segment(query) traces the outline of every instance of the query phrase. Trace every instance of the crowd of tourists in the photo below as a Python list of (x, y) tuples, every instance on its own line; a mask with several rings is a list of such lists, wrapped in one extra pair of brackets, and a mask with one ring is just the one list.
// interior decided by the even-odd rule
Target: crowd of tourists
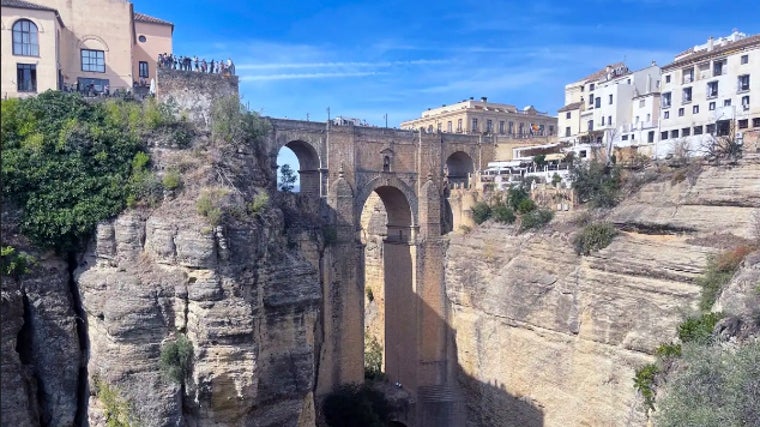
[(213, 60), (208, 61), (204, 58), (200, 59), (196, 56), (190, 57), (164, 53), (158, 55), (158, 67), (184, 71), (191, 71), (203, 73), (222, 74), (228, 73), (234, 75), (235, 73), (235, 67), (233, 61), (229, 58), (226, 60)]

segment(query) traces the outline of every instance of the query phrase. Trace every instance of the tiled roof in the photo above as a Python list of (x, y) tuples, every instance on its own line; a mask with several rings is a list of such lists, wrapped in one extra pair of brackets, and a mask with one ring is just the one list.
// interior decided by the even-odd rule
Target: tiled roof
[(156, 24), (167, 25), (173, 26), (173, 23), (145, 14), (137, 12), (134, 13), (134, 22), (140, 22)]
[[(757, 34), (732, 42), (727, 43), (721, 46), (716, 46), (712, 51), (704, 50), (694, 51), (694, 52), (680, 59), (662, 67), (663, 70), (670, 68), (677, 67), (681, 65), (718, 55), (734, 50), (755, 45), (760, 46), (760, 34)], [(679, 56), (684, 54), (682, 52)], [(684, 52), (688, 53), (688, 50)]]
[(571, 103), (564, 106), (557, 111), (560, 112), (575, 110), (580, 108), (582, 104), (582, 102), (574, 102), (576, 103)]
[(607, 66), (589, 75), (581, 80), (590, 81), (594, 81), (599, 79), (607, 74), (607, 67), (611, 67), (612, 69), (616, 69), (620, 67), (625, 67), (625, 64), (623, 62), (619, 62)]
[(46, 11), (54, 12), (58, 13), (56, 9), (44, 6), (39, 5), (25, 1), (19, 0), (0, 0), (0, 6), (7, 7), (11, 7), (27, 9)]

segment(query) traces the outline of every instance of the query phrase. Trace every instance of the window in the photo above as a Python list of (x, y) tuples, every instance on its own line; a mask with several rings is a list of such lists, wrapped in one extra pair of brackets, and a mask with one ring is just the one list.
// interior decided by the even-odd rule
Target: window
[(746, 95), (742, 97), (741, 101), (742, 109), (745, 110), (749, 110), (750, 100), (750, 99), (749, 95)]
[(746, 75), (742, 75), (738, 76), (738, 84), (737, 91), (740, 92), (748, 91), (750, 87), (750, 76), (751, 75), (747, 74)]
[(640, 121), (640, 118), (641, 117), (637, 116), (635, 118), (635, 122), (637, 125)]
[(760, 127), (760, 118), (753, 118), (752, 121), (752, 126), (755, 127)]
[(624, 141), (627, 141), (628, 139), (628, 135), (624, 135), (620, 138)]
[(552, 136), (554, 133), (554, 127), (555, 126), (551, 125), (549, 127), (549, 136)]
[(453, 126), (452, 121), (447, 121), (447, 132), (451, 133), (453, 130)]
[(565, 137), (570, 137), (571, 135), (571, 127), (566, 127), (565, 130)]
[(685, 69), (682, 71), (683, 75), (682, 83), (687, 84), (685, 83), (690, 83), (693, 81), (694, 77), (694, 69), (693, 67), (691, 68)]
[(611, 106), (613, 103), (613, 96), (611, 93), (608, 98), (608, 102)]
[(25, 56), (39, 56), (38, 30), (36, 25), (33, 22), (26, 19), (22, 19), (15, 22), (12, 27), (13, 53), (14, 55)]
[(675, 129), (670, 131), (670, 137), (673, 138), (678, 138), (679, 136), (679, 130), (677, 129)]
[(666, 131), (662, 131), (661, 134), (661, 140), (665, 140), (668, 139), (668, 132)]
[(17, 64), (17, 92), (36, 92), (37, 88), (36, 64)]
[(514, 134), (514, 122), (510, 121), (509, 123), (508, 121), (508, 132), (510, 135)]
[(437, 131), (440, 132), (442, 131), (442, 124), (443, 123), (439, 122), (437, 124)]
[(651, 113), (647, 113), (646, 120), (646, 122), (650, 122), (651, 120)]
[(589, 120), (587, 123), (587, 130), (589, 131), (593, 131), (593, 120)]
[(714, 101), (709, 103), (708, 108), (711, 112), (712, 111), (716, 109), (716, 104)]
[(741, 64), (748, 64), (748, 54), (746, 54), (741, 56)]
[(145, 43), (147, 40), (146, 36), (142, 35), (141, 34), (138, 38), (138, 41), (142, 43)]
[(500, 121), (499, 126), (499, 132), (500, 134), (504, 134), (505, 132), (505, 121)]
[(692, 109), (693, 113), (694, 114), (698, 114), (699, 112), (699, 105), (694, 105)]
[(728, 136), (730, 131), (731, 125), (730, 127), (731, 121), (732, 120), (720, 120), (716, 123), (717, 127), (717, 136)]
[(81, 49), (81, 67), (82, 71), (94, 72), (98, 72), (105, 73), (105, 64), (104, 51), (98, 50)]
[(663, 117), (665, 119), (669, 119), (669, 111), (665, 111)]
[(682, 98), (682, 103), (690, 103), (692, 100), (692, 89), (691, 87), (687, 87), (683, 89)]
[(641, 99), (640, 101), (639, 99), (639, 107), (641, 108), (645, 107), (645, 99)]
[(719, 96), (718, 95), (718, 83), (717, 81), (707, 82), (707, 98), (711, 98)]
[(668, 73), (668, 75), (665, 75), (665, 83), (670, 83), (671, 81), (671, 77)]
[(595, 108), (599, 108), (601, 105), (601, 99), (600, 97), (596, 97), (595, 100)]
[(662, 96), (661, 101), (662, 99), (661, 106), (663, 108), (669, 108), (671, 105), (671, 92), (667, 92), (662, 94)]
[(683, 107), (682, 107), (678, 109), (678, 116), (680, 117), (684, 116), (685, 112)]
[(699, 125), (701, 126), (694, 126), (693, 133), (695, 135), (701, 135), (703, 132), (703, 126)]
[(731, 106), (731, 99), (725, 99), (723, 105), (725, 106), (723, 107), (727, 107)]
[(593, 91), (595, 88), (595, 84), (593, 83), (591, 83), (589, 87), (589, 91)]
[(724, 59), (720, 60), (717, 60), (713, 62), (713, 76), (718, 76), (723, 74), (723, 71)]
[(605, 118), (603, 115), (602, 118), (601, 125), (604, 126), (605, 124)]
[(139, 77), (142, 78), (148, 78), (149, 76), (149, 72), (148, 63), (145, 61), (140, 61), (139, 64)]
[(565, 114), (566, 119), (571, 119), (571, 112), (566, 112), (566, 116)]
[(748, 128), (749, 120), (747, 119), (742, 119), (738, 120), (738, 128), (740, 129), (744, 129)]
[(705, 128), (706, 133), (710, 134), (714, 134), (715, 132), (715, 124), (707, 124)]
[(486, 132), (491, 133), (493, 130), (493, 125), (492, 120), (488, 119), (486, 125)]
[(524, 135), (524, 123), (519, 123), (519, 135), (522, 136)]
[(586, 150), (583, 150), (579, 151), (579, 157), (582, 158), (586, 158), (587, 156), (587, 152)]
[(589, 99), (589, 106), (593, 106), (594, 102), (594, 98), (591, 93)]
[(462, 119), (458, 119), (457, 132), (462, 132), (463, 128), (462, 129), (463, 122), (462, 124), (463, 120)]
[(690, 127), (686, 127), (681, 130), (681, 135), (684, 137), (689, 136), (691, 133), (691, 129)]
[(647, 141), (648, 143), (652, 143), (654, 142), (655, 132), (653, 131), (649, 131), (648, 134)]
[(612, 122), (612, 116), (608, 116), (608, 125), (612, 126), (610, 125), (614, 124)]

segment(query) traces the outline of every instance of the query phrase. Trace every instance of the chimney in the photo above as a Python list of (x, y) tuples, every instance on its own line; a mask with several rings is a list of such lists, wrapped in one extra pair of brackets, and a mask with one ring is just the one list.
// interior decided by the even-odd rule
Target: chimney
[(708, 40), (708, 44), (707, 51), (710, 52), (713, 50), (714, 40), (712, 36), (710, 36)]
[(483, 96), (482, 98), (481, 96), (481, 101), (485, 103), (486, 101), (487, 103), (487, 97)]

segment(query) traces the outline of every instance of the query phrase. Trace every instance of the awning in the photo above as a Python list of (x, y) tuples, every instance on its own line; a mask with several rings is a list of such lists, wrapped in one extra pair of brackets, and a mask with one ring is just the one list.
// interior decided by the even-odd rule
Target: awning
[(566, 155), (562, 153), (550, 153), (552, 154), (547, 154), (545, 157), (545, 161), (549, 161), (562, 160), (566, 157)]

